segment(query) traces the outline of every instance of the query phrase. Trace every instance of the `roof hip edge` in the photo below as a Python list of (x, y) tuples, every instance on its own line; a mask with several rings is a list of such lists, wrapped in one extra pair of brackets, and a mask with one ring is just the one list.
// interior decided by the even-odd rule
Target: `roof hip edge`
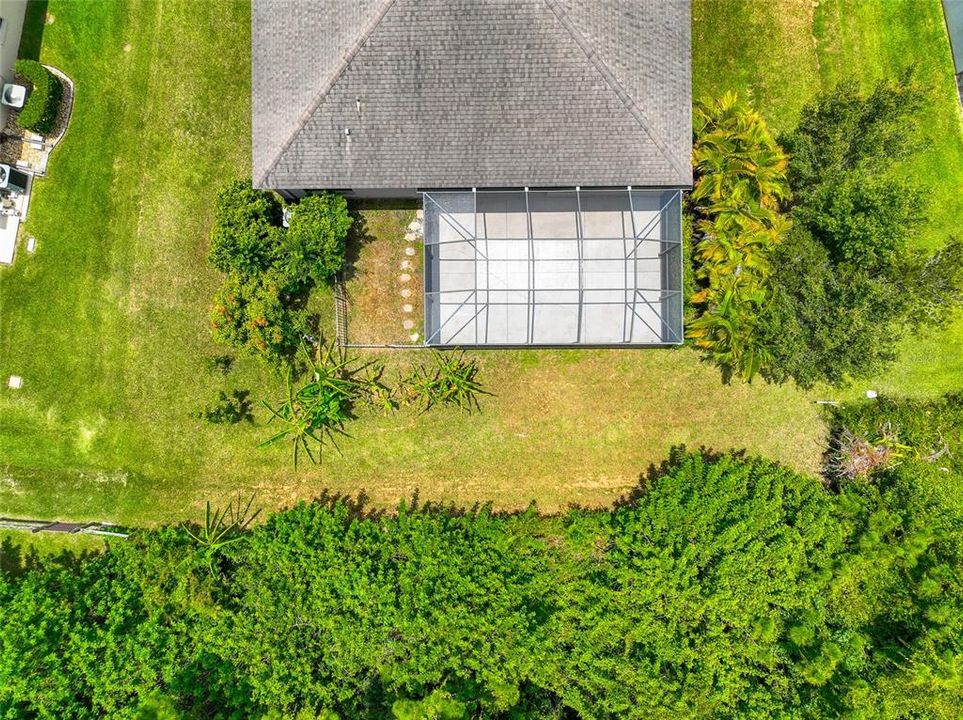
[(656, 146), (670, 166), (678, 173), (680, 178), (686, 178), (691, 170), (681, 166), (672, 155), (668, 146), (653, 126), (645, 113), (625, 89), (608, 66), (602, 59), (561, 6), (557, 0), (543, 0), (546, 4), (606, 82), (615, 93), (626, 109), (639, 124)]
[(256, 187), (264, 185), (271, 174), (276, 168), (281, 158), (292, 144), (321, 103), (347, 69), (351, 63), (380, 24), (391, 7), (395, 4), (396, 0), (383, 0), (364, 27), (356, 40), (343, 56), (341, 61), (336, 68), (322, 85), (309, 103), (298, 117), (288, 137), (275, 153), (274, 158), (264, 169), (255, 183)]

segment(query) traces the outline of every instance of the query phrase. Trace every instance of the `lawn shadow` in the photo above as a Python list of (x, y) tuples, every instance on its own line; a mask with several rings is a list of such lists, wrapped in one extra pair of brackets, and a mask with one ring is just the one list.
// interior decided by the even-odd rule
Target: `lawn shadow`
[(344, 267), (341, 272), (341, 281), (346, 282), (356, 277), (356, 266), (364, 246), (376, 240), (375, 236), (369, 231), (366, 217), (357, 209), (353, 206), (350, 211), (353, 221), (346, 240)]
[(533, 500), (526, 509), (506, 510), (495, 510), (492, 501), (476, 502), (469, 505), (460, 505), (454, 502), (426, 501), (421, 500), (420, 490), (416, 488), (409, 498), (401, 500), (394, 510), (381, 507), (376, 508), (371, 506), (371, 498), (364, 489), (358, 491), (357, 495), (353, 496), (325, 488), (310, 502), (330, 511), (338, 505), (348, 508), (350, 520), (378, 520), (398, 513), (432, 515), (441, 515), (453, 518), (466, 517), (476, 517), (482, 515), (500, 518), (516, 517), (538, 511)]
[(310, 503), (330, 511), (339, 506), (344, 506), (348, 511), (348, 517), (350, 521), (365, 520), (379, 520), (384, 516), (386, 511), (382, 508), (374, 508), (370, 506), (371, 498), (364, 489), (359, 490), (356, 496), (352, 496), (346, 493), (333, 491), (325, 487), (320, 494), (311, 499)]
[(39, 61), (41, 52), (42, 41), (46, 23), (48, 0), (30, 0), (27, 4), (19, 48), (18, 58)]

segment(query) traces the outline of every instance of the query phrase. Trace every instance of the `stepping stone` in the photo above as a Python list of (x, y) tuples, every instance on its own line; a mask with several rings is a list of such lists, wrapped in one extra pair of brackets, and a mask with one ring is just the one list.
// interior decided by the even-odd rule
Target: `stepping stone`
[(407, 273), (403, 273), (398, 278), (400, 282), (404, 283), (408, 283), (411, 279), (411, 275)]
[(408, 313), (414, 312), (413, 311), (413, 306), (407, 303), (402, 306), (403, 312)]
[(418, 333), (412, 333), (409, 337), (412, 342), (414, 342), (418, 341), (420, 337)]
[(400, 292), (400, 293), (403, 298), (407, 298), (411, 295), (411, 291), (407, 288), (403, 288)]
[(414, 233), (419, 233), (422, 228), (422, 223), (417, 220), (413, 220), (408, 226), (409, 230)]
[(420, 221), (423, 221), (424, 217), (424, 213), (423, 209), (418, 209), (416, 212), (416, 219)]
[(408, 260), (403, 260), (400, 265), (401, 269), (404, 270), (412, 269), (412, 263)]
[(414, 326), (414, 321), (405, 319), (403, 322), (403, 328), (407, 330), (411, 330)]
[(415, 252), (415, 248), (411, 247), (406, 247), (405, 252), (406, 256), (414, 256), (416, 251)]
[(417, 240), (417, 235), (411, 232), (405, 234), (405, 238), (404, 238), (406, 242), (413, 242)]
[(21, 376), (15, 375), (11, 375), (8, 380), (8, 387), (12, 389), (21, 389), (23, 384), (23, 380)]
[(28, 236), (27, 240), (26, 249), (28, 253), (33, 253), (36, 251), (37, 239), (33, 236)]

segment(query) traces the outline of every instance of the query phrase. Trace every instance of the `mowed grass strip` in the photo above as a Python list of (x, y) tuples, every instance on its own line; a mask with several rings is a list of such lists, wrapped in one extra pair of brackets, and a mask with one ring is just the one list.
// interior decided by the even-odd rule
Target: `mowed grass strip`
[(50, 3), (42, 50), (42, 61), (61, 67), (76, 82), (77, 96), (68, 134), (53, 154), (46, 179), (36, 183), (28, 229), (40, 241), (36, 257), (23, 255), (2, 276), (0, 371), (24, 376), (22, 392), (0, 391), (0, 455), (9, 474), (22, 473), (23, 485), (39, 488), (35, 500), (23, 509), (96, 517), (108, 510), (101, 495), (129, 497), (129, 513), (149, 512), (156, 493), (174, 493), (205, 463), (205, 449), (217, 437), (188, 417), (213, 391), (216, 380), (199, 373), (203, 357), (213, 351), (207, 327), (208, 306), (217, 278), (205, 265), (206, 241), (214, 190), (229, 177), (248, 171), (250, 134), (249, 17), (247, 3), (219, 2), (160, 2)]

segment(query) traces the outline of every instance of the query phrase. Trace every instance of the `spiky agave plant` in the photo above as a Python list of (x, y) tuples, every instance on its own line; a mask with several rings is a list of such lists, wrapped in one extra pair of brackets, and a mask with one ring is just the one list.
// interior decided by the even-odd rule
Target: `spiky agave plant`
[(444, 352), (436, 351), (434, 355), (435, 363), (433, 367), (417, 366), (405, 381), (408, 401), (420, 407), (420, 412), (425, 412), (437, 404), (457, 407), (468, 413), (480, 410), (478, 395), (490, 395), (477, 380), (478, 370), (477, 361), (466, 358), (464, 352)]
[(244, 532), (260, 513), (260, 508), (251, 513), (251, 507), (255, 497), (252, 493), (246, 504), (242, 504), (240, 496), (223, 508), (212, 509), (210, 501), (206, 503), (204, 524), (195, 532), (189, 527), (185, 528), (188, 535), (198, 543), (206, 557), (212, 575), (216, 574), (214, 564), (217, 554), (228, 545), (239, 542), (245, 538)]
[[(337, 450), (336, 436), (347, 434), (343, 427), (352, 418), (355, 403), (360, 400), (366, 400), (375, 393), (386, 389), (380, 382), (380, 373), (373, 362), (360, 364), (333, 343), (318, 345), (317, 357), (313, 358), (304, 343), (300, 350), (308, 378), (305, 384), (295, 390), (293, 368), (289, 368), (286, 385), (287, 393), (285, 400), (276, 407), (264, 403), (272, 416), (271, 420), (283, 425), (279, 431), (258, 446), (265, 447), (286, 439), (291, 442), (293, 463), (296, 469), (301, 453), (306, 454), (312, 463), (317, 463), (324, 446), (329, 443)], [(312, 446), (316, 446), (318, 454), (312, 452)]]

